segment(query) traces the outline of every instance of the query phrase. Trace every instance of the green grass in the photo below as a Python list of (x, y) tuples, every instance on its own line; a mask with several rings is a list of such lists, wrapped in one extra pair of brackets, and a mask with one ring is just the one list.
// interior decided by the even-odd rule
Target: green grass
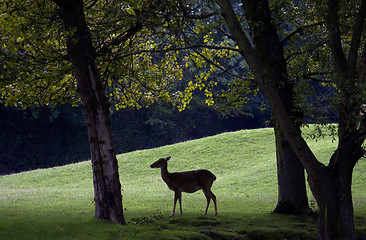
[[(91, 162), (87, 161), (67, 166), (38, 170), (0, 177), (0, 239), (155, 239), (316, 239), (316, 225), (312, 219), (270, 214), (277, 202), (277, 183), (273, 129), (258, 129), (234, 132), (149, 150), (137, 151), (118, 156), (125, 217), (129, 224), (124, 226), (93, 220), (94, 210)], [(204, 168), (211, 170), (217, 177), (212, 189), (218, 199), (218, 216), (214, 216), (213, 206), (211, 204), (207, 217), (203, 215), (206, 201), (202, 191), (191, 194), (183, 193), (183, 216), (169, 217), (173, 204), (173, 194), (161, 179), (159, 170), (149, 168), (150, 164), (159, 158), (172, 155), (168, 166), (170, 171), (180, 171)], [(354, 197), (356, 228), (360, 235), (366, 236), (366, 164), (364, 160), (358, 163), (354, 172), (353, 193)], [(336, 142), (332, 142), (331, 136), (317, 141), (308, 140), (310, 146), (322, 161), (327, 161), (336, 147)], [(308, 189), (311, 205), (314, 201)], [(304, 129), (306, 133), (312, 129)]]

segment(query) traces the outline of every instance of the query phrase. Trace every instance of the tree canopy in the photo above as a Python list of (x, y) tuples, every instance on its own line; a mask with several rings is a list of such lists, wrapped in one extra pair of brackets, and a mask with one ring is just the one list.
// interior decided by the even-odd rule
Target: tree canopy
[[(119, 3), (114, 2), (106, 3), (102, 1), (87, 1), (85, 8), (86, 19), (96, 53), (96, 59), (102, 82), (109, 99), (117, 109), (129, 107), (140, 107), (153, 102), (160, 97), (169, 100), (167, 89), (169, 84), (182, 78), (182, 69), (176, 60), (178, 54), (172, 51), (161, 53), (171, 43), (167, 43), (166, 36), (167, 31), (161, 23), (167, 22), (162, 12), (170, 6), (162, 6), (156, 9), (154, 4), (146, 4), (142, 1), (135, 1)], [(6, 105), (23, 107), (70, 103), (75, 106), (81, 101), (76, 90), (76, 84), (66, 47), (66, 37), (74, 33), (64, 30), (55, 4), (50, 1), (25, 1), (18, 3), (10, 0), (1, 2), (1, 10), (0, 21), (3, 27), (1, 31), (2, 66), (1, 97)], [(160, 53), (155, 53), (159, 48)]]

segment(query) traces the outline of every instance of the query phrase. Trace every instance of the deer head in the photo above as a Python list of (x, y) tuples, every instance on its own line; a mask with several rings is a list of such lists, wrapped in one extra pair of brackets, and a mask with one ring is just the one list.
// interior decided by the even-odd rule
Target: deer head
[(168, 160), (172, 157), (170, 156), (166, 157), (168, 158), (161, 158), (155, 162), (150, 165), (151, 168), (160, 168), (166, 165)]

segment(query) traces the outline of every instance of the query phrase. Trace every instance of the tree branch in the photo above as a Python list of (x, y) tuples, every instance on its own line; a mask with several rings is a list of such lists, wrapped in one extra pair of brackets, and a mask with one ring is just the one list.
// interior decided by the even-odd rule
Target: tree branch
[(227, 70), (222, 66), (217, 64), (213, 61), (210, 59), (209, 59), (201, 53), (195, 50), (194, 50), (197, 54), (208, 62), (212, 65), (213, 65), (219, 69), (223, 72), (229, 75), (230, 76), (241, 79), (247, 81), (254, 82), (254, 80), (252, 79), (245, 78), (240, 75), (236, 74), (233, 73)]
[(230, 39), (233, 39), (233, 37), (230, 33), (226, 32), (221, 26), (217, 28), (218, 30)]
[(232, 38), (238, 45), (244, 58), (257, 77), (262, 75), (261, 69), (261, 65), (258, 57), (252, 45), (249, 40), (248, 36), (242, 28), (240, 23), (235, 13), (229, 0), (216, 0), (221, 9), (221, 14), (224, 18), (231, 32)]
[(294, 36), (298, 33), (302, 34), (301, 35), (303, 34), (303, 29), (304, 31), (303, 27), (298, 27), (297, 29), (284, 38), (281, 42), (282, 45), (283, 43), (283, 45)]
[(325, 83), (330, 83), (333, 81), (327, 80), (323, 80), (318, 78), (312, 77), (315, 76), (319, 76), (328, 74), (331, 72), (315, 72), (313, 73), (304, 74), (303, 77), (303, 78), (311, 80), (316, 82)]
[(341, 42), (341, 35), (339, 21), (338, 13), (339, 5), (339, 0), (328, 0), (327, 24), (327, 26), (329, 33), (329, 41), (332, 52), (333, 59), (336, 71), (337, 71), (340, 76), (343, 76), (348, 73), (348, 67), (346, 58), (344, 53), (343, 50)]
[(364, 29), (366, 14), (366, 0), (362, 0), (359, 12), (356, 19), (353, 29), (352, 41), (351, 41), (349, 54), (348, 57), (349, 67), (351, 68), (352, 72), (356, 72), (354, 70), (356, 69), (358, 52), (360, 45), (362, 34)]
[(316, 22), (318, 23), (310, 24), (305, 26), (301, 26), (299, 27), (294, 31), (284, 38), (281, 42), (283, 45), (294, 36), (298, 33), (300, 33), (300, 35), (303, 35), (303, 31), (306, 29), (311, 28), (315, 26), (318, 26), (324, 23), (325, 22)]
[(186, 17), (190, 19), (203, 19), (211, 17), (212, 16), (216, 14), (213, 12), (207, 12), (209, 13), (195, 14), (187, 14)]
[(85, 8), (87, 9), (91, 9), (98, 1), (99, 0), (89, 0), (91, 1), (86, 1), (85, 4)]
[(303, 50), (303, 49), (300, 50), (288, 56), (287, 55), (285, 59), (287, 62), (294, 57), (302, 54), (306, 52), (312, 52), (317, 49), (317, 48), (322, 46), (326, 44), (329, 41), (323, 41), (321, 42), (320, 42), (312, 47), (308, 49)]
[(100, 48), (98, 52), (97, 51), (98, 56), (99, 54), (108, 52), (109, 48), (112, 46), (118, 45), (126, 41), (137, 33), (141, 30), (143, 26), (142, 22), (137, 22), (136, 24), (131, 27), (126, 31), (122, 33), (112, 40)]
[(357, 74), (357, 84), (361, 84), (365, 83), (366, 71), (366, 41), (364, 41), (364, 45), (363, 50), (364, 51), (361, 57)]
[(208, 45), (191, 45), (193, 46), (175, 47), (164, 49), (147, 50), (145, 49), (132, 52), (124, 54), (109, 60), (108, 61), (116, 60), (131, 56), (140, 54), (145, 53), (161, 53), (174, 51), (189, 50), (201, 48), (204, 48), (216, 50), (227, 50), (234, 51), (240, 53), (242, 52), (238, 49), (233, 47), (229, 47)]
[(208, 18), (216, 14), (214, 13), (216, 12), (210, 12), (198, 14), (192, 14), (188, 12), (193, 12), (187, 7), (187, 3), (182, 0), (179, 0), (179, 4), (182, 10), (184, 18), (185, 17), (191, 19), (203, 19)]

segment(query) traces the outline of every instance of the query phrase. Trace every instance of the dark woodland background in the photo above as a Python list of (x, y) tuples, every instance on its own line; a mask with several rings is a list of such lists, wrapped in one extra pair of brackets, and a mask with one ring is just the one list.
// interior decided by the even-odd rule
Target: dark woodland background
[[(86, 160), (90, 157), (86, 125), (81, 107), (76, 108), (66, 105), (66, 106), (35, 108), (25, 110), (0, 106), (0, 175), (13, 173), (40, 168), (46, 168)], [(263, 97), (259, 95), (250, 100), (248, 104), (239, 109), (224, 113), (208, 106), (200, 99), (194, 99), (189, 108), (181, 112), (175, 111), (169, 103), (158, 102), (147, 108), (112, 111), (111, 120), (113, 135), (117, 153), (122, 153), (142, 149), (146, 149), (217, 134), (223, 132), (265, 127), (270, 119), (270, 112), (266, 110), (260, 110), (263, 101)]]

